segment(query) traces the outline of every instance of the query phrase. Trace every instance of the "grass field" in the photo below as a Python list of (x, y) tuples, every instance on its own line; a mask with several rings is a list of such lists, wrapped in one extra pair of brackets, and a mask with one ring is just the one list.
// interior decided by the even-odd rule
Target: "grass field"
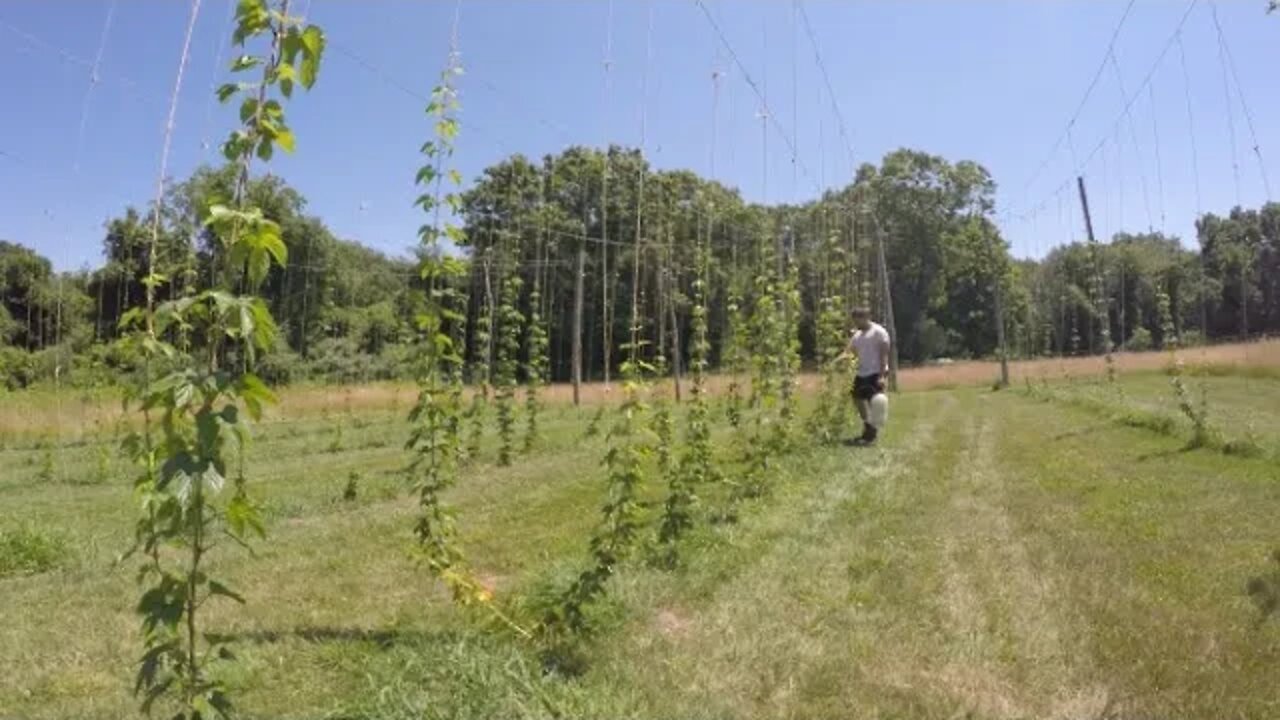
[[(245, 718), (645, 718), (1280, 718), (1280, 617), (1266, 617), (1245, 590), (1251, 578), (1275, 572), (1267, 556), (1280, 546), (1280, 466), (1273, 457), (1245, 458), (1183, 449), (1185, 438), (1120, 425), (1087, 408), (972, 388), (907, 392), (895, 397), (891, 425), (880, 447), (809, 448), (781, 462), (768, 497), (747, 504), (736, 523), (700, 522), (678, 571), (659, 571), (637, 559), (616, 578), (579, 677), (547, 676), (529, 647), (485, 630), (456, 608), (409, 554), (412, 507), (400, 479), (406, 395), (384, 387), (337, 391), (324, 403), (302, 390), (259, 429), (248, 462), (268, 511), (270, 539), (253, 556), (228, 547), (218, 550), (216, 571), (248, 595), (248, 605), (213, 608), (209, 626), (234, 640), (241, 659), (230, 682)], [(0, 455), (0, 552), (17, 559), (0, 567), (0, 718), (120, 718), (136, 712), (129, 689), (139, 649), (132, 564), (112, 565), (128, 543), (135, 514), (124, 464), (107, 448), (112, 426), (83, 415), (76, 433), (11, 435)], [(603, 438), (583, 439), (591, 412), (558, 403), (548, 410), (545, 445), (510, 468), (476, 465), (452, 495), (468, 556), (501, 597), (537, 598), (564, 584), (585, 561), (585, 541), (601, 503)], [(1209, 378), (1211, 411), (1225, 426), (1247, 422), (1274, 438), (1280, 428), (1280, 381), (1225, 375)], [(1123, 401), (1176, 414), (1163, 374), (1126, 374)], [(707, 487), (701, 512), (709, 515), (722, 501), (722, 493)], [(354, 472), (358, 495), (341, 499)]]

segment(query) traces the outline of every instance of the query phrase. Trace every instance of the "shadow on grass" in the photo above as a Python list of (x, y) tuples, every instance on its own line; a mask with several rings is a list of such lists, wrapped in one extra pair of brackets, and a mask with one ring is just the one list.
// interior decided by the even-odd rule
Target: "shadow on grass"
[(1145, 462), (1171, 458), (1193, 452), (1199, 448), (1191, 444), (1187, 444), (1171, 449), (1146, 453), (1140, 455), (1136, 458), (1138, 462)]
[(1094, 424), (1082, 428), (1063, 432), (1052, 436), (1052, 441), (1059, 441), (1086, 436), (1093, 435), (1099, 432), (1103, 429), (1103, 424)]
[(1276, 549), (1269, 555), (1270, 567), (1262, 573), (1257, 576), (1250, 578), (1246, 585), (1246, 592), (1252, 599), (1258, 611), (1258, 616), (1254, 625), (1259, 626), (1280, 614), (1280, 549)]
[(456, 632), (426, 632), (418, 630), (376, 629), (318, 626), (302, 626), (288, 630), (263, 630), (224, 634), (211, 633), (206, 636), (210, 641), (219, 643), (234, 642), (248, 642), (258, 644), (270, 644), (295, 639), (313, 643), (352, 642), (371, 643), (383, 649), (398, 645), (444, 644), (458, 641), (463, 636)]

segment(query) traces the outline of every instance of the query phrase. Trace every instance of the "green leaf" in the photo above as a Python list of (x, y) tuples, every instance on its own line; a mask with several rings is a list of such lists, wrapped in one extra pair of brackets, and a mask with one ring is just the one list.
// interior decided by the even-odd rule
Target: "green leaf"
[(456, 185), (462, 185), (462, 177), (459, 171), (455, 169), (450, 169), (448, 172), (448, 177), (451, 182)]
[(428, 165), (421, 167), (416, 176), (415, 181), (418, 184), (430, 184), (438, 175), (438, 174), (434, 166)]
[(300, 35), (296, 27), (290, 29), (283, 39), (281, 46), (281, 63), (293, 66), (299, 53), (303, 47)]
[(227, 101), (238, 92), (240, 88), (240, 84), (236, 83), (226, 83), (219, 87), (216, 92), (219, 102), (225, 103)]
[(247, 530), (252, 530), (260, 537), (265, 537), (265, 527), (260, 514), (257, 509), (247, 497), (241, 494), (237, 494), (229, 501), (224, 514), (228, 527), (232, 533), (238, 537), (244, 537)]
[(295, 81), (299, 78), (297, 72), (294, 66), (287, 64), (281, 64), (277, 66), (275, 73), (275, 81), (279, 82), (288, 81)]
[(218, 713), (219, 717), (226, 718), (231, 718), (232, 706), (229, 698), (223, 690), (215, 688), (210, 691), (208, 695), (208, 704)]
[(258, 107), (258, 101), (256, 98), (250, 97), (243, 100), (240, 110), (240, 121), (243, 123), (248, 121), (254, 114)]
[(174, 387), (172, 392), (173, 402), (176, 409), (183, 409), (189, 407), (195, 395), (195, 388), (193, 384), (189, 382), (182, 382)]
[(202, 720), (211, 719), (218, 715), (216, 710), (205, 695), (196, 695), (190, 699), (189, 705), (192, 711), (191, 720)]
[(279, 226), (271, 221), (264, 221), (260, 237), (261, 246), (279, 266), (283, 267), (287, 264), (288, 250), (282, 238)]
[(255, 325), (252, 339), (255, 346), (264, 351), (270, 349), (273, 345), (277, 330), (276, 324), (264, 300), (260, 298), (254, 298), (251, 307)]
[(243, 54), (236, 58), (232, 63), (230, 68), (232, 72), (239, 72), (247, 70), (259, 65), (264, 61), (260, 57)]
[(270, 15), (266, 0), (239, 0), (236, 13), (237, 27), (233, 34), (233, 40), (236, 45), (243, 45), (248, 38), (261, 33), (269, 27)]
[(269, 99), (263, 105), (263, 115), (270, 120), (278, 122), (283, 116), (283, 109), (279, 101), (274, 99)]
[(235, 404), (226, 404), (218, 414), (219, 420), (229, 426), (234, 426), (240, 424), (239, 409)]
[(300, 80), (304, 88), (311, 89), (316, 81), (320, 64), (326, 44), (326, 39), (320, 28), (313, 25), (307, 27), (302, 34), (302, 41), (304, 49), (300, 72)]
[(247, 373), (240, 377), (237, 383), (237, 391), (254, 421), (260, 420), (263, 406), (267, 404), (272, 404), (276, 403), (276, 397), (265, 383), (255, 375)]
[(123, 330), (129, 329), (140, 323), (145, 317), (145, 308), (141, 307), (136, 307), (128, 310), (122, 314), (118, 322), (118, 327)]
[(275, 135), (275, 142), (287, 153), (293, 153), (295, 149), (295, 137), (291, 130), (284, 128), (280, 128)]

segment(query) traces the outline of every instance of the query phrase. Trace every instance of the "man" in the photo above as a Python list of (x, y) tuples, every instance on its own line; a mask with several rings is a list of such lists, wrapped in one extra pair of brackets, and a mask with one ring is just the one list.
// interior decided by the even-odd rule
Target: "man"
[(890, 337), (885, 327), (871, 321), (869, 308), (859, 307), (854, 309), (852, 316), (855, 328), (845, 355), (854, 354), (857, 358), (857, 368), (853, 392), (856, 409), (864, 425), (864, 431), (859, 440), (865, 444), (872, 444), (877, 440), (878, 428), (870, 421), (870, 407), (872, 398), (879, 393), (884, 392), (889, 371)]

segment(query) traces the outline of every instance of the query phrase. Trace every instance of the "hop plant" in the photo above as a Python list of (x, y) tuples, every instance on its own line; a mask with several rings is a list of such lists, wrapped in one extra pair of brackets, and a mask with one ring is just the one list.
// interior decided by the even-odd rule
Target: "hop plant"
[(696, 489), (716, 478), (711, 445), (710, 414), (707, 397), (706, 375), (710, 345), (708, 340), (706, 286), (708, 255), (706, 244), (699, 244), (695, 257), (695, 277), (693, 288), (691, 367), (693, 374), (692, 398), (686, 420), (685, 443), (678, 465), (667, 472), (668, 488), (658, 538), (662, 551), (662, 560), (669, 567), (678, 564), (678, 542), (694, 525), (693, 507), (697, 500)]
[(539, 393), (544, 383), (547, 370), (548, 336), (540, 313), (541, 291), (536, 281), (530, 296), (531, 312), (527, 332), (528, 361), (526, 365), (526, 397), (525, 408), (526, 430), (523, 442), (524, 453), (534, 449), (540, 439), (538, 420), (541, 404)]
[(515, 450), (515, 398), (517, 386), (521, 332), (525, 319), (518, 305), (523, 284), (521, 278), (514, 271), (503, 282), (498, 318), (498, 335), (495, 382), (496, 386), (495, 402), (497, 411), (499, 443), (498, 461), (501, 466), (511, 465)]
[[(129, 394), (145, 415), (144, 429), (122, 441), (126, 452), (139, 468), (134, 488), (142, 509), (132, 550), (143, 556), (139, 579), (145, 586), (139, 604), (144, 648), (135, 685), (145, 713), (158, 703), (170, 707), (171, 717), (188, 720), (230, 716), (233, 703), (215, 668), (235, 659), (227, 647), (202, 633), (200, 611), (215, 598), (244, 603), (244, 597), (211, 575), (205, 564), (219, 536), (230, 536), (243, 545), (251, 535), (264, 535), (260, 513), (248, 494), (244, 451), (249, 424), (275, 396), (251, 371), (258, 353), (273, 346), (277, 327), (263, 299), (254, 295), (274, 265), (284, 266), (287, 252), (279, 227), (245, 197), (252, 160), (270, 160), (275, 149), (292, 152), (296, 141), (285, 121), (281, 99), (290, 98), (296, 85), (309, 90), (315, 82), (325, 42), (322, 30), (288, 15), (288, 1), (242, 0), (237, 5), (233, 41), (243, 49), (259, 37), (267, 40), (264, 54), (241, 54), (231, 65), (232, 72), (260, 71), (258, 81), (223, 84), (216, 93), (223, 103), (239, 96), (241, 125), (223, 145), (223, 155), (240, 169), (231, 205), (216, 204), (206, 209), (204, 220), (223, 265), (232, 271), (226, 285), (154, 305), (155, 290), (167, 280), (150, 270), (145, 280), (147, 307), (126, 313), (121, 325), (136, 330), (131, 340), (147, 358), (142, 386)], [(176, 369), (159, 379), (151, 379), (149, 368), (157, 359)], [(160, 414), (161, 438), (153, 437), (151, 414)], [(230, 292), (233, 279), (246, 295)], [(224, 366), (227, 357), (238, 361)]]

